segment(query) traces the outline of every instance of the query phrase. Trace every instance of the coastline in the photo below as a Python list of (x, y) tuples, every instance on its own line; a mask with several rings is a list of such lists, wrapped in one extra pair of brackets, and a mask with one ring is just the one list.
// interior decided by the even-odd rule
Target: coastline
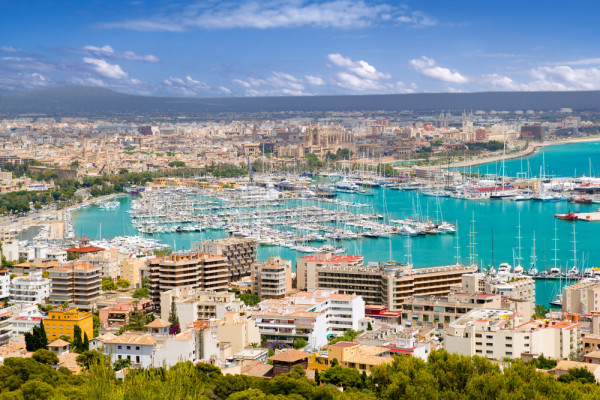
[[(506, 160), (525, 157), (534, 154), (539, 149), (546, 146), (569, 144), (584, 142), (591, 142), (600, 140), (600, 135), (582, 138), (573, 138), (542, 142), (529, 143), (526, 149), (513, 153), (505, 154), (504, 159)], [(445, 167), (446, 169), (474, 166), (500, 161), (504, 158), (501, 154), (497, 156), (489, 157), (476, 157), (469, 160), (453, 163)]]

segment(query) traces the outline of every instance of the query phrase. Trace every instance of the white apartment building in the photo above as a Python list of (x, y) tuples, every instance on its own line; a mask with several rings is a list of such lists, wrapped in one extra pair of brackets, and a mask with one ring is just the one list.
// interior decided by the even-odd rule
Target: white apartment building
[(10, 278), (10, 274), (8, 270), (0, 270), (0, 299), (5, 299), (9, 297)]
[(494, 294), (498, 294), (505, 297), (522, 300), (527, 300), (535, 302), (535, 282), (532, 278), (515, 275), (509, 275), (500, 277), (487, 275), (482, 273), (463, 274), (461, 281), (462, 290), (469, 294), (483, 293)]
[(327, 340), (330, 335), (338, 336), (348, 329), (358, 330), (360, 321), (365, 315), (365, 303), (361, 296), (339, 294), (335, 291), (318, 290), (314, 292), (301, 292), (282, 299), (265, 300), (259, 304), (261, 310), (253, 314), (256, 324), (260, 330), (260, 334), (266, 336), (269, 342), (281, 342), (291, 346), (296, 338), (303, 338), (314, 348), (319, 348), (327, 344)]
[(177, 314), (179, 318), (181, 326), (186, 326), (197, 320), (206, 321), (213, 319), (222, 320), (227, 312), (240, 312), (244, 305), (243, 301), (239, 300), (234, 293), (228, 292), (215, 292), (179, 287), (160, 293), (161, 319), (167, 320), (169, 316), (172, 301), (175, 300)]
[(29, 276), (25, 276), (15, 277), (10, 284), (10, 300), (15, 303), (27, 303), (40, 304), (50, 296), (50, 279), (42, 278), (43, 271), (32, 271)]
[(143, 332), (127, 332), (121, 335), (113, 337), (103, 341), (103, 353), (111, 356), (112, 363), (122, 359), (130, 359), (133, 368), (148, 368), (153, 366), (152, 360), (156, 341), (151, 334)]
[(585, 314), (590, 314), (594, 312), (600, 311), (600, 282), (596, 281), (589, 282), (583, 282), (568, 286), (563, 289), (563, 300), (562, 298), (563, 311), (568, 313)]
[(516, 313), (507, 310), (491, 309), (476, 309), (451, 324), (443, 337), (445, 349), (450, 352), (470, 356), (478, 355), (492, 359), (501, 360), (506, 357), (513, 358), (519, 358), (524, 353), (538, 355), (543, 354), (546, 358), (559, 359), (573, 358), (581, 349), (580, 323), (564, 323), (560, 321), (536, 320), (521, 324)]

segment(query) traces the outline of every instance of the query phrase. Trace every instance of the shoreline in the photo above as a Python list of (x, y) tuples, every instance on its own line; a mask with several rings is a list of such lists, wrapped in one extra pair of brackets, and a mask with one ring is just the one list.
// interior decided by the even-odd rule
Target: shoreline
[[(533, 154), (541, 148), (546, 146), (570, 144), (585, 142), (600, 141), (600, 135), (590, 137), (570, 139), (562, 139), (553, 141), (530, 143), (526, 149), (513, 153), (505, 154), (504, 159), (506, 160), (526, 157)], [(500, 156), (486, 157), (478, 157), (468, 160), (459, 162), (455, 162), (445, 167), (445, 169), (467, 167), (491, 163), (502, 160), (503, 156), (499, 155)]]

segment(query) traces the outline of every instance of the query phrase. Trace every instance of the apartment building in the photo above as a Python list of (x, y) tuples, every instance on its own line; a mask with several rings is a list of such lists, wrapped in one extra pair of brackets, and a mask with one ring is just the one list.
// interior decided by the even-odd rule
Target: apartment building
[(211, 329), (216, 335), (216, 337), (220, 344), (227, 344), (230, 351), (234, 354), (255, 343), (261, 343), (261, 337), (260, 331), (254, 319), (243, 316), (236, 312), (226, 312), (222, 319), (216, 320), (212, 320), (209, 322)]
[(61, 265), (49, 270), (49, 274), (51, 281), (51, 289), (49, 299), (52, 305), (60, 305), (67, 303), (84, 310), (93, 311), (96, 307), (96, 302), (99, 298), (101, 286), (101, 272), (99, 267), (95, 267), (84, 261), (80, 261)]
[(583, 282), (568, 286), (563, 289), (563, 297), (562, 301), (563, 305), (563, 311), (568, 313), (587, 314), (600, 311), (600, 282), (596, 281), (592, 281), (590, 282)]
[(41, 304), (50, 296), (50, 280), (42, 277), (43, 271), (32, 271), (29, 276), (25, 276), (15, 277), (10, 283), (9, 293), (10, 295), (10, 300), (15, 303)]
[(277, 299), (265, 300), (259, 304), (260, 310), (252, 315), (256, 322), (261, 334), (267, 337), (268, 342), (280, 342), (291, 346), (298, 337), (306, 340), (312, 347), (317, 348), (324, 346), (327, 342), (327, 337), (332, 335), (338, 336), (348, 329), (358, 330), (360, 318), (364, 318), (365, 308), (364, 300), (360, 296), (354, 295), (340, 294), (335, 291), (318, 290), (314, 292), (303, 292), (297, 293), (283, 299)]
[(127, 280), (133, 288), (138, 288), (142, 286), (141, 270), (144, 268), (145, 264), (144, 260), (136, 259), (132, 259), (128, 258), (120, 261), (120, 278)]
[(257, 241), (253, 239), (232, 237), (231, 238), (215, 239), (207, 240), (203, 242), (193, 244), (192, 251), (196, 250), (205, 253), (227, 257), (227, 263), (229, 270), (229, 281), (234, 282), (239, 280), (244, 277), (250, 276), (251, 272), (251, 265), (256, 261), (257, 247)]
[(261, 299), (282, 298), (288, 295), (292, 292), (292, 265), (291, 260), (285, 260), (278, 257), (269, 257), (265, 262), (252, 264), (251, 273), (251, 284), (252, 292), (258, 294)]
[(186, 326), (196, 321), (220, 320), (224, 318), (225, 314), (229, 312), (240, 312), (244, 305), (243, 301), (239, 300), (234, 293), (228, 292), (219, 292), (205, 291), (198, 289), (192, 289), (183, 287), (182, 286), (160, 293), (160, 299), (161, 319), (168, 320), (172, 302), (175, 301), (177, 314), (179, 318), (181, 326)]
[(44, 321), (45, 329), (49, 341), (53, 341), (63, 335), (68, 337), (73, 338), (74, 327), (79, 326), (82, 332), (82, 340), (85, 333), (89, 339), (93, 339), (93, 317), (91, 312), (81, 311), (76, 307), (69, 307), (67, 308), (59, 307), (49, 311), (48, 316)]
[(8, 270), (0, 270), (0, 300), (5, 299), (9, 297), (9, 289), (11, 281), (10, 278), (10, 274)]
[(85, 253), (80, 256), (79, 261), (87, 261), (90, 265), (99, 267), (102, 275), (102, 277), (108, 277), (115, 280), (119, 277), (121, 272), (120, 263), (129, 257), (116, 249), (111, 249), (106, 251), (91, 253)]
[(447, 297), (427, 296), (412, 296), (404, 300), (402, 307), (402, 325), (406, 327), (432, 327), (438, 329), (443, 329), (448, 327), (450, 323), (465, 315), (470, 311), (477, 308), (501, 308), (501, 296), (488, 294), (463, 294), (451, 293)]
[(155, 304), (160, 304), (160, 293), (179, 287), (219, 292), (226, 291), (229, 274), (226, 256), (212, 255), (204, 253), (196, 253), (194, 254), (172, 254), (164, 257), (151, 259), (147, 261), (149, 270), (150, 290), (151, 298)]
[[(317, 274), (317, 269), (324, 267), (332, 267), (349, 268), (358, 267), (363, 265), (364, 259), (362, 256), (348, 256), (336, 255), (332, 253), (318, 253), (311, 256), (298, 257), (296, 261), (297, 287), (300, 290), (304, 290), (313, 291), (318, 289)], [(363, 296), (368, 303), (368, 298)]]
[(477, 355), (499, 360), (506, 357), (519, 358), (524, 353), (538, 355), (543, 353), (545, 357), (556, 359), (563, 359), (575, 357), (581, 350), (580, 324), (551, 320), (537, 320), (521, 323), (517, 314), (511, 311), (495, 309), (475, 309), (450, 324), (447, 333), (443, 335), (445, 349), (450, 352), (470, 356)]
[(343, 294), (354, 294), (363, 297), (367, 304), (383, 304), (391, 311), (401, 311), (403, 300), (414, 295), (432, 295), (441, 296), (449, 294), (454, 286), (461, 283), (461, 277), (465, 274), (472, 273), (477, 270), (477, 266), (470, 266), (456, 265), (415, 269), (411, 266), (391, 262), (378, 264), (372, 263), (366, 266), (362, 266), (362, 258), (358, 260), (348, 256), (345, 260), (338, 262), (313, 262), (297, 263), (298, 288), (309, 290), (321, 289), (326, 290), (336, 290)]
[(470, 294), (481, 293), (498, 294), (504, 297), (523, 300), (527, 300), (535, 302), (535, 282), (532, 278), (515, 275), (516, 276), (493, 276), (481, 273), (464, 274), (461, 280), (462, 291)]

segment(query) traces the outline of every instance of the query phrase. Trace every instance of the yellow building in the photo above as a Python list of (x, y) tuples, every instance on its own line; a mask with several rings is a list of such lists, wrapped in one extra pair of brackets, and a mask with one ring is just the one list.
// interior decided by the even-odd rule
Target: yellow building
[(73, 339), (74, 328), (76, 324), (82, 329), (82, 341), (84, 334), (87, 334), (89, 340), (93, 338), (93, 318), (92, 313), (88, 312), (80, 311), (76, 307), (64, 308), (60, 307), (53, 310), (49, 311), (48, 316), (44, 321), (46, 333), (49, 340), (52, 341), (63, 335)]
[(393, 357), (389, 356), (389, 350), (383, 347), (377, 346), (369, 346), (356, 343), (346, 342), (339, 342), (327, 347), (329, 365), (331, 365), (333, 359), (337, 359), (340, 366), (346, 368), (351, 368), (358, 369), (360, 372), (365, 371), (370, 374), (372, 368), (376, 366), (393, 362)]
[(135, 288), (141, 287), (140, 269), (145, 266), (145, 262), (141, 260), (137, 259), (129, 259), (122, 260), (120, 264), (120, 278), (124, 279), (130, 282), (131, 286)]

